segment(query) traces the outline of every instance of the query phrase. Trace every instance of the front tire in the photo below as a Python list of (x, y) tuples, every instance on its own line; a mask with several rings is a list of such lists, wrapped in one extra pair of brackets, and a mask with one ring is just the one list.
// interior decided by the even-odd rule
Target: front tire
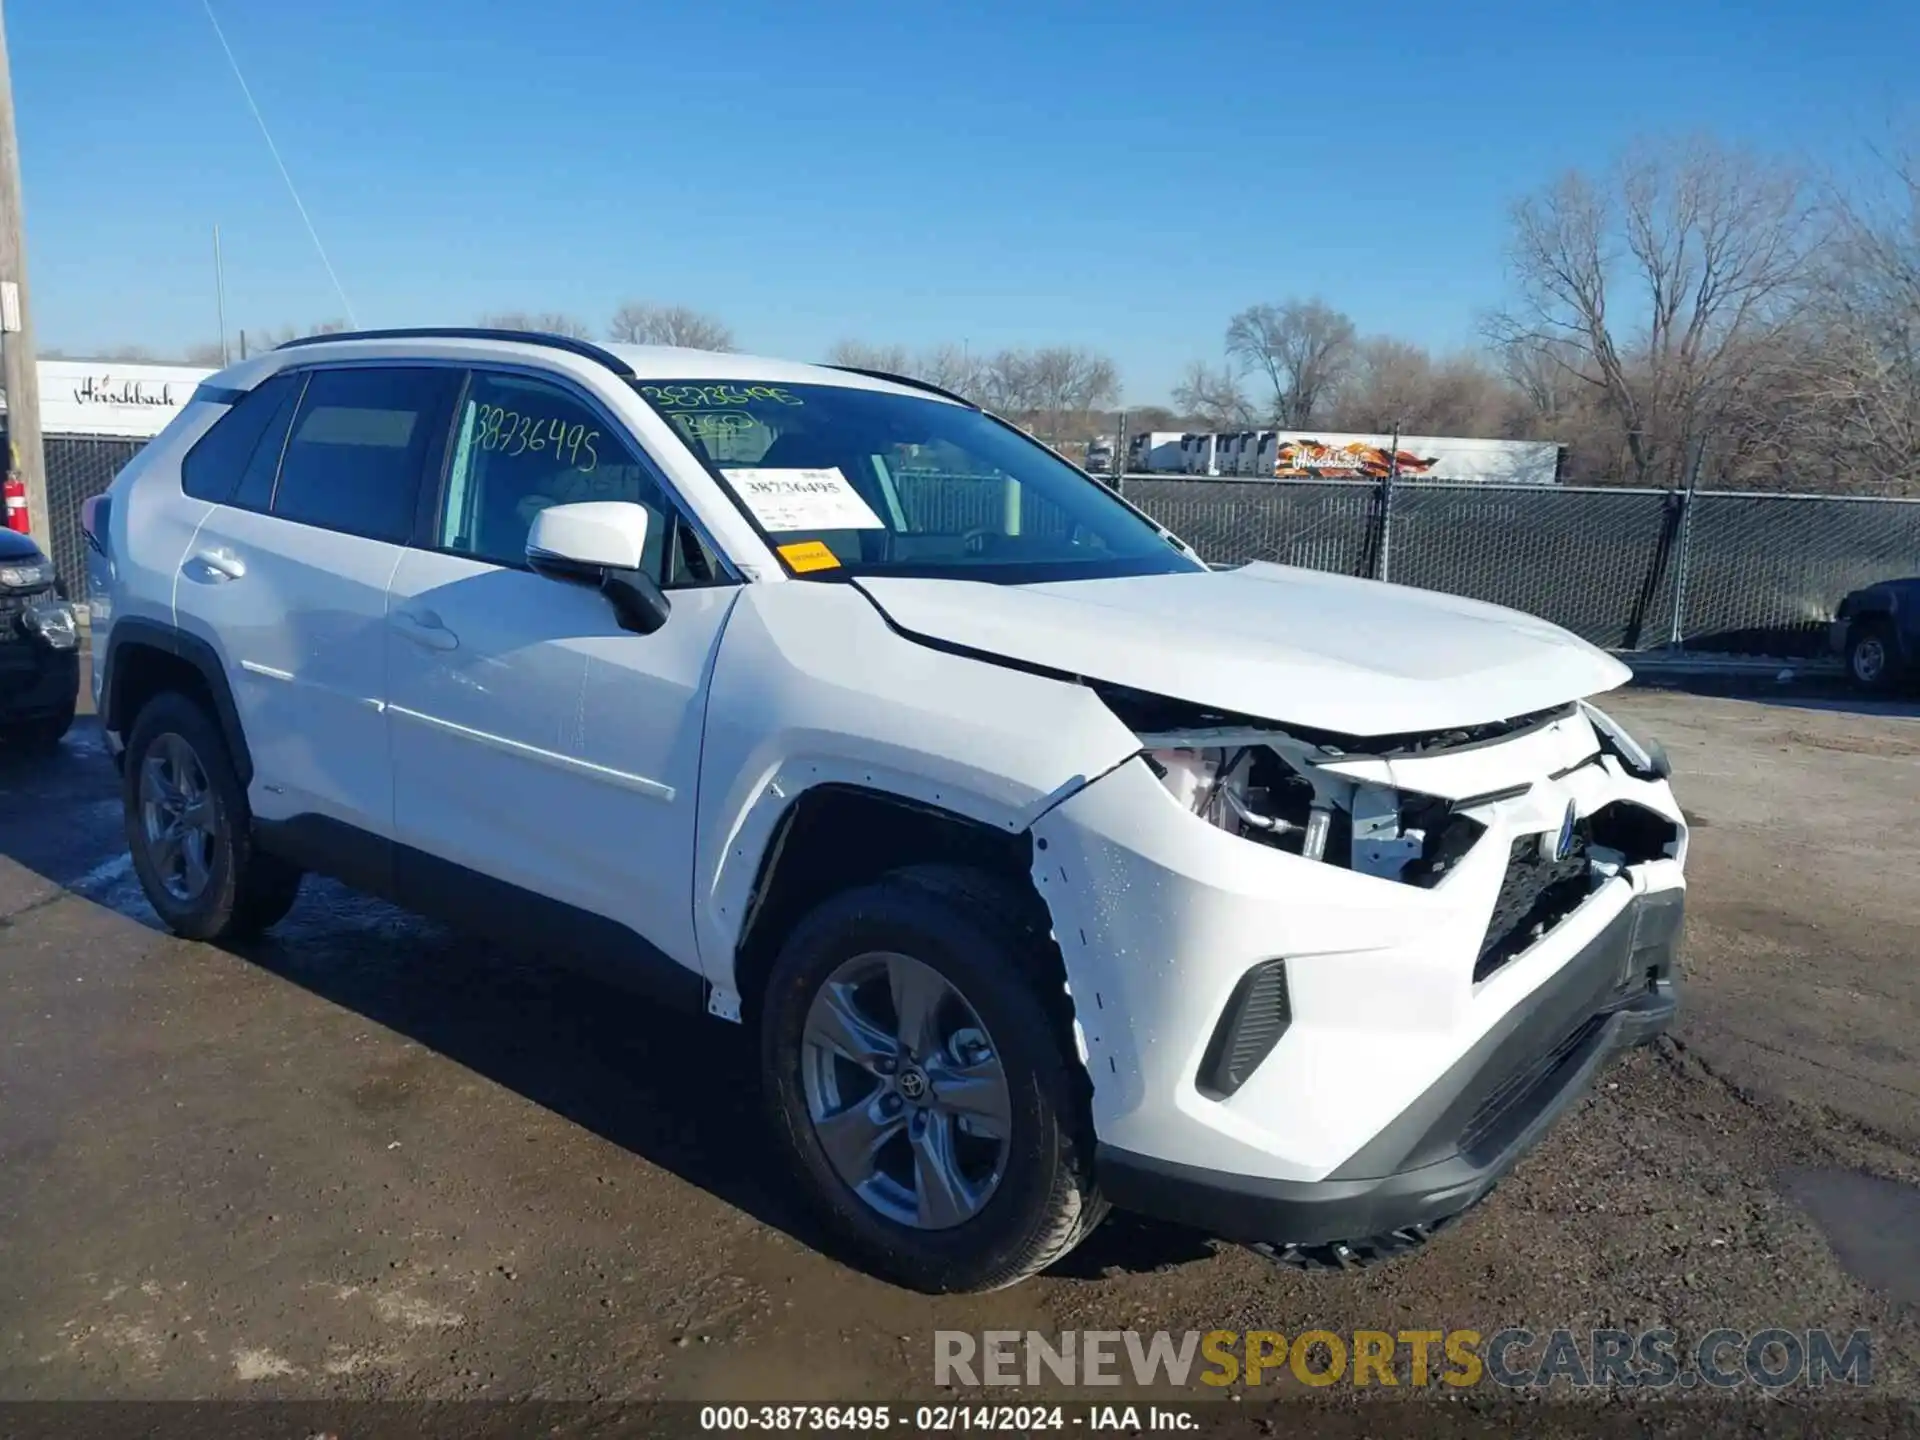
[(1847, 663), (1850, 678), (1857, 687), (1870, 693), (1884, 693), (1892, 688), (1896, 671), (1893, 635), (1890, 627), (1880, 621), (1868, 621), (1854, 626), (1848, 640)]
[(132, 863), (150, 903), (167, 927), (186, 939), (224, 941), (252, 937), (283, 917), (297, 898), (300, 873), (253, 848), (249, 808), (222, 734), (203, 708), (187, 696), (169, 692), (156, 697), (140, 710), (129, 737), (123, 770), (123, 808)]
[(908, 1287), (932, 1293), (984, 1291), (1012, 1285), (1060, 1259), (1096, 1227), (1107, 1210), (1095, 1187), (1086, 1077), (1069, 1051), (1071, 1021), (1057, 960), (1044, 931), (1019, 921), (1024, 896), (975, 872), (924, 866), (827, 899), (799, 925), (778, 956), (766, 991), (762, 1030), (763, 1079), (775, 1133), (797, 1178), (834, 1234), (869, 1270)]

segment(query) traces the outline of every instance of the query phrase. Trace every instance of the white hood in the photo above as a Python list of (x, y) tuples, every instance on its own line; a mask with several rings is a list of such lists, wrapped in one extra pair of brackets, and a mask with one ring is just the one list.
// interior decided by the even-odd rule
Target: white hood
[(1438, 730), (1505, 719), (1616, 688), (1631, 676), (1624, 665), (1578, 637), (1532, 616), (1464, 598), (1304, 569), (1257, 563), (1232, 570), (1012, 586), (958, 580), (867, 577), (856, 581), (900, 630), (926, 639), (1274, 722), (1360, 737)]

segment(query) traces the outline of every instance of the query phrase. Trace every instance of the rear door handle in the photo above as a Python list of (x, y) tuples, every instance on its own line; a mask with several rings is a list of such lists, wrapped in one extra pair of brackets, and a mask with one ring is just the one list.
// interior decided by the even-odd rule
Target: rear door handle
[(445, 626), (436, 613), (429, 611), (421, 612), (403, 610), (392, 613), (392, 624), (407, 639), (428, 649), (439, 651), (451, 651), (459, 645), (457, 635)]
[(206, 573), (205, 578), (218, 582), (242, 578), (246, 573), (246, 566), (243, 560), (229, 551), (219, 548), (209, 548), (196, 551), (191, 558), (193, 563), (203, 568)]

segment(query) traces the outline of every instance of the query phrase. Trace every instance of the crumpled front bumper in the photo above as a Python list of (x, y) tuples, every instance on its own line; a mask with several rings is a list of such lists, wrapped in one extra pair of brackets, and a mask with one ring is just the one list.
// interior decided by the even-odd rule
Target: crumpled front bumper
[(58, 651), (21, 637), (0, 643), (0, 720), (12, 723), (59, 716), (74, 709), (79, 687), (79, 663), (77, 650)]
[(1677, 1008), (1675, 964), (1685, 892), (1675, 889), (1637, 897), (1550, 980), (1529, 996), (1348, 1162), (1320, 1181), (1277, 1180), (1173, 1163), (1102, 1144), (1096, 1155), (1101, 1188), (1115, 1206), (1195, 1226), (1228, 1240), (1306, 1245), (1358, 1240), (1416, 1226), (1432, 1228), (1479, 1202), (1589, 1086), (1614, 1055), (1665, 1030)]
[[(1076, 793), (1035, 823), (1033, 878), (1051, 913), (1072, 994), (1080, 1053), (1089, 1075), (1102, 1182), (1115, 1203), (1245, 1238), (1279, 1241), (1356, 1237), (1446, 1214), (1477, 1199), (1582, 1089), (1609, 1053), (1664, 1026), (1675, 1005), (1674, 957), (1684, 900), (1685, 826), (1666, 781), (1636, 777), (1595, 747), (1585, 722), (1571, 722), (1557, 734), (1409, 763), (1395, 783), (1436, 794), (1493, 792), (1513, 766), (1531, 779), (1524, 795), (1484, 806), (1485, 834), (1441, 882), (1427, 889), (1304, 859), (1217, 829), (1176, 804), (1143, 763), (1133, 760)], [(1490, 973), (1474, 974), (1516, 842), (1558, 829), (1569, 803), (1584, 818), (1619, 800), (1648, 809), (1675, 828), (1671, 855), (1644, 859), (1599, 882), (1579, 906)], [(1248, 971), (1276, 960), (1284, 961), (1289, 1014), (1282, 1038), (1231, 1094), (1198, 1083), (1211, 1040)]]

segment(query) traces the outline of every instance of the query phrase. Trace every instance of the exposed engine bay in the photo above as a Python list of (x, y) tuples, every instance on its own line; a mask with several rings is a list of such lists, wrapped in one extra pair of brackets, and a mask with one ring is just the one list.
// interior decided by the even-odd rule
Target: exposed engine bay
[(1328, 768), (1342, 757), (1280, 731), (1263, 729), (1142, 736), (1146, 759), (1174, 798), (1198, 815), (1230, 833), (1298, 855), (1378, 877), (1424, 885), (1432, 885), (1484, 834), (1485, 826), (1463, 812), (1459, 803), (1353, 778)]
[[(1439, 883), (1489, 828), (1475, 813), (1528, 794), (1533, 782), (1523, 780), (1485, 793), (1447, 798), (1381, 782), (1396, 759), (1403, 762), (1520, 736), (1577, 716), (1576, 706), (1446, 735), (1348, 742), (1261, 725), (1219, 725), (1140, 733), (1144, 758), (1173, 797), (1200, 818), (1242, 838), (1360, 873), (1429, 888)], [(1567, 814), (1562, 833), (1531, 835), (1514, 865), (1550, 864), (1556, 883), (1598, 884), (1633, 863), (1672, 854), (1679, 830), (1652, 812), (1626, 802), (1613, 802), (1590, 815)], [(1595, 724), (1589, 753), (1574, 768), (1618, 754), (1635, 773), (1653, 768), (1648, 756), (1624, 752), (1604, 727)]]

